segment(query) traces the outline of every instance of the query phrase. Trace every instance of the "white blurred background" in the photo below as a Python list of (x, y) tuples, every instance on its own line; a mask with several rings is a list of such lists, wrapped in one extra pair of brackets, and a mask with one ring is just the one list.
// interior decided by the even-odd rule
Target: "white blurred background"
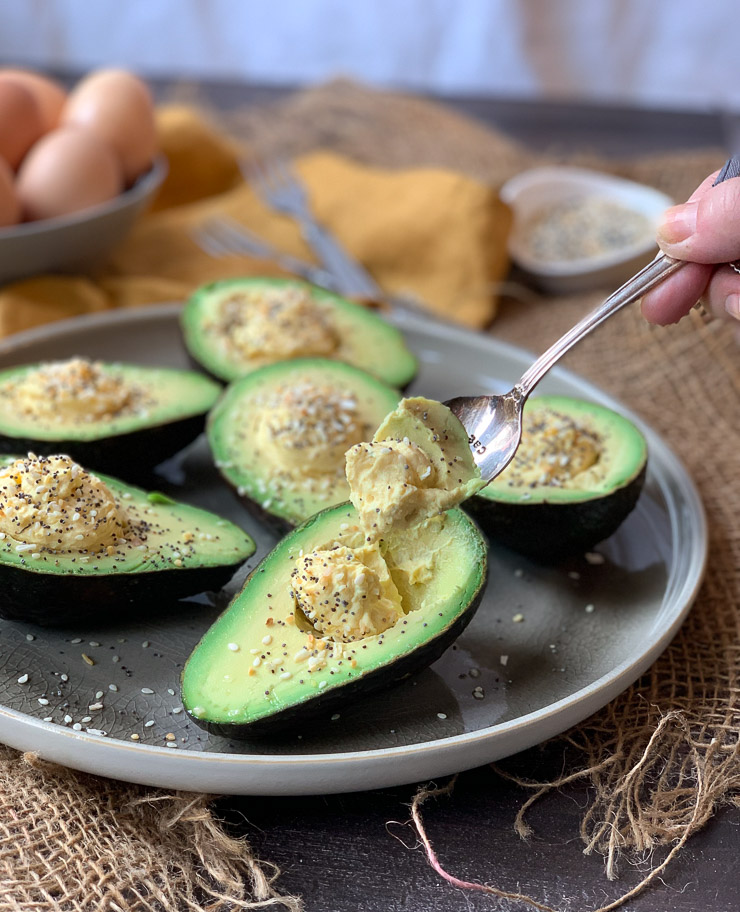
[(673, 108), (740, 111), (739, 0), (411, 0), (72, 0), (0, 0), (0, 65), (23, 64), (46, 70), (77, 72), (104, 65), (122, 65), (147, 76), (234, 79), (274, 85), (301, 85), (343, 75), (378, 85), (452, 94), (489, 95), (517, 99), (552, 99)]

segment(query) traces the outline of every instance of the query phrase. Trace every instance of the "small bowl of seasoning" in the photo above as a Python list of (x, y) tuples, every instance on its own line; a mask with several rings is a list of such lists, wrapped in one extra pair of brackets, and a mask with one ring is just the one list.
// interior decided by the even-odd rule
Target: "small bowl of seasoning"
[(613, 288), (621, 284), (652, 258), (657, 251), (655, 236), (660, 215), (674, 203), (668, 196), (650, 187), (603, 173), (584, 169), (563, 166), (531, 169), (512, 178), (501, 188), (501, 199), (513, 209), (514, 221), (508, 244), (511, 258), (533, 283), (549, 293), (562, 294), (604, 286)]

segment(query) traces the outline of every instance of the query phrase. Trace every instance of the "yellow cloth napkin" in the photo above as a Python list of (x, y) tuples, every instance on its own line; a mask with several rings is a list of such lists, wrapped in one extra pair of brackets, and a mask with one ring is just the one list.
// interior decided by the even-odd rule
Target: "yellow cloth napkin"
[[(432, 311), (474, 327), (485, 326), (496, 313), (496, 285), (509, 269), (505, 243), (511, 218), (496, 191), (465, 176), (441, 169), (384, 170), (361, 165), (323, 150), (300, 158), (295, 165), (307, 188), (315, 214), (369, 270), (385, 291), (412, 295)], [(239, 147), (192, 108), (170, 105), (158, 111), (161, 147), (169, 162), (169, 173), (152, 207), (110, 259), (104, 271), (93, 277), (48, 276), (17, 282), (0, 289), (0, 335), (81, 313), (183, 299), (199, 284), (226, 276), (282, 274), (274, 263), (241, 256), (214, 258), (202, 251), (190, 237), (190, 229), (211, 215), (228, 214), (280, 249), (309, 260), (315, 259), (307, 248), (294, 221), (265, 207), (239, 174)]]

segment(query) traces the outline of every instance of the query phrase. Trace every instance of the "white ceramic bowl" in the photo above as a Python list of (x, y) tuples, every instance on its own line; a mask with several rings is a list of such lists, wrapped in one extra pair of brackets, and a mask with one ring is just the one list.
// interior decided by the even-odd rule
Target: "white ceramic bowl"
[(84, 271), (99, 264), (112, 249), (127, 235), (139, 214), (151, 200), (167, 173), (167, 162), (161, 157), (133, 186), (112, 200), (69, 216), (42, 220), (0, 229), (0, 284), (48, 272), (69, 272)]
[[(600, 172), (564, 166), (530, 169), (509, 180), (500, 190), (501, 199), (513, 209), (514, 221), (508, 244), (510, 256), (515, 264), (538, 286), (551, 293), (569, 293), (596, 287), (616, 288), (650, 260), (657, 252), (655, 229), (663, 211), (674, 204), (670, 197), (650, 187)], [(599, 197), (644, 215), (651, 223), (652, 232), (636, 242), (595, 256), (569, 260), (542, 261), (535, 258), (526, 244), (527, 227), (538, 212), (555, 205), (585, 196)]]

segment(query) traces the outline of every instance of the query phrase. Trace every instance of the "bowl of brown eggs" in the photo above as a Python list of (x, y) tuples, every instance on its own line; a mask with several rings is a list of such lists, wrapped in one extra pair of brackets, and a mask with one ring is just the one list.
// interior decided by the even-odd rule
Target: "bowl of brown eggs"
[(136, 76), (124, 70), (99, 70), (84, 77), (68, 94), (58, 83), (32, 71), (0, 69), (0, 283), (46, 272), (84, 271), (101, 263), (130, 230), (141, 211), (147, 206), (166, 175), (166, 162), (159, 155), (153, 102), (147, 85)]

